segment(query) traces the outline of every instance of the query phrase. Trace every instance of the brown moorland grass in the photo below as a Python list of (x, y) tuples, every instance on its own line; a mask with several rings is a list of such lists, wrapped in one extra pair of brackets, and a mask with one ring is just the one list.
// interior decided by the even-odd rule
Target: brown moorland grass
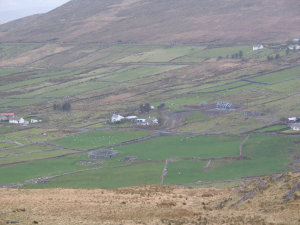
[[(0, 190), (1, 197), (0, 202), (1, 211), (0, 218), (0, 223), (4, 224), (17, 221), (21, 224), (45, 224), (49, 225), (60, 224), (172, 224), (290, 224), (300, 224), (300, 194), (299, 190), (300, 174), (287, 174), (273, 175), (255, 180), (245, 186), (232, 189), (216, 189), (212, 188), (198, 189), (190, 189), (182, 187), (168, 186), (151, 186), (131, 187), (109, 190), (82, 190), (60, 189), (28, 190), (4, 189)], [(244, 196), (250, 196), (249, 200)], [(238, 201), (243, 198), (246, 201)]]

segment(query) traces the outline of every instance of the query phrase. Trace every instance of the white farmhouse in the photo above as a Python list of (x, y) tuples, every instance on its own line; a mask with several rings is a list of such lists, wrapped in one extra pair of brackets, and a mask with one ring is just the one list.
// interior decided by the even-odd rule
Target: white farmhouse
[(254, 45), (253, 46), (253, 51), (260, 50), (264, 48), (265, 47), (261, 44), (256, 44)]
[(42, 120), (32, 119), (31, 118), (30, 123), (34, 124), (37, 123), (42, 122)]
[(296, 123), (298, 119), (297, 117), (289, 117), (288, 119), (289, 123)]
[(126, 119), (131, 120), (137, 119), (139, 117), (135, 116), (127, 116)]
[(295, 123), (290, 126), (292, 130), (296, 131), (300, 131), (300, 123)]
[(24, 124), (25, 122), (25, 120), (23, 118), (13, 117), (9, 119), (9, 123), (14, 124)]
[(287, 47), (291, 50), (300, 50), (300, 45), (290, 45)]
[(120, 115), (116, 114), (113, 114), (112, 118), (111, 116), (111, 122), (114, 123), (120, 122), (120, 121), (124, 119), (124, 117)]

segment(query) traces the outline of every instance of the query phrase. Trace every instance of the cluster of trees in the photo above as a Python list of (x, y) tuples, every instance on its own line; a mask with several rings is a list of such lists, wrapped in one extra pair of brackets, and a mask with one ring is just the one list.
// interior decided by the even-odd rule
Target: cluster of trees
[(273, 55), (269, 56), (267, 56), (267, 60), (270, 61), (274, 60), (274, 58), (277, 59), (281, 58), (280, 57), (280, 55), (278, 54), (276, 54), (275, 57)]
[[(239, 59), (243, 58), (243, 52), (241, 49), (240, 51), (231, 55), (232, 60), (233, 59)], [(218, 59), (219, 60), (223, 58), (222, 56), (219, 56)], [(227, 59), (230, 58), (230, 57), (228, 54), (226, 57)]]
[(60, 104), (53, 104), (53, 110), (58, 111), (70, 111), (71, 109), (71, 103), (67, 102), (66, 103)]
[(231, 58), (234, 59), (243, 58), (243, 52), (241, 49), (239, 52), (231, 55)]
[(139, 107), (140, 112), (142, 113), (146, 113), (150, 111), (151, 109), (151, 107), (149, 103), (144, 103), (146, 104), (141, 104)]
[(288, 49), (290, 48), (285, 49), (287, 50), (285, 51), (286, 55), (289, 55), (291, 51), (296, 52), (297, 52), (296, 46), (294, 46), (293, 50)]
[(165, 103), (162, 103), (156, 108), (160, 109), (165, 107)]

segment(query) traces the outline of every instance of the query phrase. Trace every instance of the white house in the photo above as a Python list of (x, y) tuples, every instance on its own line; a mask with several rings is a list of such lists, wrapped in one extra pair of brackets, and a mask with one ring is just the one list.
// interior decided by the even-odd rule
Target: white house
[(31, 124), (42, 122), (42, 120), (31, 119), (30, 123), (33, 123)]
[(294, 123), (297, 122), (298, 118), (296, 117), (292, 117), (288, 118), (288, 120), (290, 123)]
[(138, 119), (138, 118), (133, 121), (136, 123), (146, 123), (146, 119)]
[(134, 120), (134, 121), (136, 124), (144, 126), (157, 125), (159, 124), (158, 119), (153, 117), (149, 117), (148, 119), (141, 119), (139, 118)]
[(295, 50), (294, 49), (296, 50), (300, 50), (300, 45), (290, 45), (287, 47), (291, 50)]
[(113, 114), (112, 118), (111, 116), (111, 122), (114, 123), (120, 122), (120, 121), (124, 119), (124, 117), (120, 115), (116, 114)]
[(135, 116), (127, 116), (126, 119), (131, 120), (137, 119), (139, 117)]
[(147, 122), (148, 123), (154, 125), (155, 125), (159, 124), (158, 119), (154, 117), (150, 117), (146, 120)]
[(253, 46), (253, 51), (260, 50), (264, 48), (265, 47), (261, 44), (256, 44), (254, 45)]
[(300, 123), (295, 123), (290, 126), (292, 130), (296, 131), (300, 131)]
[(14, 124), (24, 124), (25, 122), (25, 120), (23, 118), (13, 117), (9, 119), (9, 123)]

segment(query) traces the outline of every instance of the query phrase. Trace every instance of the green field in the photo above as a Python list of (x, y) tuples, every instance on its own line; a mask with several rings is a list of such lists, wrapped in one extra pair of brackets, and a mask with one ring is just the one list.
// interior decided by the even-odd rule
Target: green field
[(78, 135), (72, 136), (55, 141), (51, 142), (54, 144), (70, 148), (79, 149), (88, 149), (119, 144), (119, 143), (144, 137), (148, 135), (148, 132), (144, 131), (137, 131), (107, 130), (96, 130)]
[(170, 163), (168, 168), (170, 172), (166, 178), (166, 184), (181, 184), (202, 181), (228, 180), (250, 176), (264, 175), (274, 173), (284, 172), (288, 170), (284, 165), (289, 162), (289, 156), (299, 154), (300, 150), (299, 146), (294, 142), (300, 139), (298, 137), (292, 137), (265, 136), (258, 136), (250, 137), (244, 148), (243, 155), (252, 159), (250, 160), (240, 160), (229, 162), (223, 162), (212, 161), (212, 165), (208, 171), (204, 171), (204, 168), (207, 162), (187, 161), (181, 161), (174, 163)]
[(133, 165), (129, 167), (106, 168), (102, 169), (93, 170), (76, 174), (70, 175), (65, 176), (53, 179), (48, 184), (44, 184), (28, 186), (27, 188), (55, 188), (59, 187), (70, 188), (114, 188), (131, 186), (156, 184), (157, 186), (160, 182), (160, 175), (163, 168), (163, 163), (149, 162), (141, 165)]
[(204, 173), (204, 169), (208, 161), (178, 161), (180, 162), (170, 163), (168, 167), (168, 175), (167, 175), (165, 180), (165, 184), (181, 184), (194, 183), (199, 181), (199, 177)]
[(254, 81), (260, 82), (269, 83), (269, 84), (278, 82), (291, 79), (299, 78), (300, 76), (300, 67), (295, 67), (295, 68), (284, 70), (282, 71), (269, 74), (255, 78), (251, 79)]
[(140, 159), (162, 160), (170, 158), (185, 157), (197, 157), (201, 158), (222, 157), (231, 157), (238, 156), (238, 151), (239, 145), (243, 138), (238, 137), (216, 136), (205, 136), (193, 138), (190, 138), (186, 136), (172, 136), (170, 137), (160, 137), (149, 140), (144, 142), (126, 146), (118, 147), (116, 148), (120, 153), (121, 156), (125, 155), (136, 156)]
[[(0, 122), (0, 183), (5, 184), (21, 182), (35, 178), (57, 175), (64, 175), (51, 180), (48, 184), (31, 185), (27, 188), (63, 187), (74, 188), (110, 188), (148, 184), (160, 184), (165, 161), (169, 159), (167, 175), (163, 184), (187, 184), (192, 186), (199, 181), (229, 180), (230, 184), (243, 177), (274, 173), (292, 170), (286, 166), (299, 152), (299, 132), (287, 130), (288, 126), (280, 121), (292, 116), (300, 117), (299, 95), (298, 91), (300, 82), (299, 51), (286, 55), (284, 50), (266, 48), (260, 51), (252, 51), (251, 43), (233, 46), (209, 44), (200, 45), (152, 45), (122, 44), (110, 45), (91, 43), (87, 45), (80, 45), (69, 43), (70, 50), (41, 56), (34, 61), (17, 68), (0, 67), (0, 113), (14, 112), (18, 117), (42, 119), (42, 123), (25, 126), (12, 125), (7, 122)], [(0, 65), (14, 65), (12, 60), (23, 56), (36, 48), (50, 48), (41, 44), (2, 44), (0, 46)], [(142, 127), (128, 121), (118, 124), (108, 123), (113, 112), (124, 116), (136, 115), (140, 118), (157, 117), (161, 122), (160, 126)], [(103, 150), (108, 148), (117, 151), (119, 156), (111, 159), (88, 159), (88, 150)], [(220, 101), (232, 102), (234, 108), (227, 110), (217, 109), (215, 104)], [(251, 136), (243, 146), (243, 156), (247, 156), (249, 160), (237, 160), (245, 134)], [(71, 111), (54, 110), (53, 105), (67, 103), (71, 103)], [(148, 112), (140, 112), (140, 105), (147, 103), (154, 107)], [(137, 157), (137, 161), (129, 162), (119, 160), (131, 156)], [(280, 54), (280, 59), (269, 61), (267, 56)], [(231, 56), (243, 51), (243, 57), (236, 59)], [(210, 168), (204, 168), (211, 159)], [(55, 48), (61, 45), (55, 43)]]
[(124, 58), (118, 61), (123, 63), (128, 62), (167, 62), (183, 56), (193, 54), (198, 51), (203, 49), (203, 47), (163, 47), (165, 48), (152, 49), (154, 50), (144, 52), (142, 53), (135, 54)]

